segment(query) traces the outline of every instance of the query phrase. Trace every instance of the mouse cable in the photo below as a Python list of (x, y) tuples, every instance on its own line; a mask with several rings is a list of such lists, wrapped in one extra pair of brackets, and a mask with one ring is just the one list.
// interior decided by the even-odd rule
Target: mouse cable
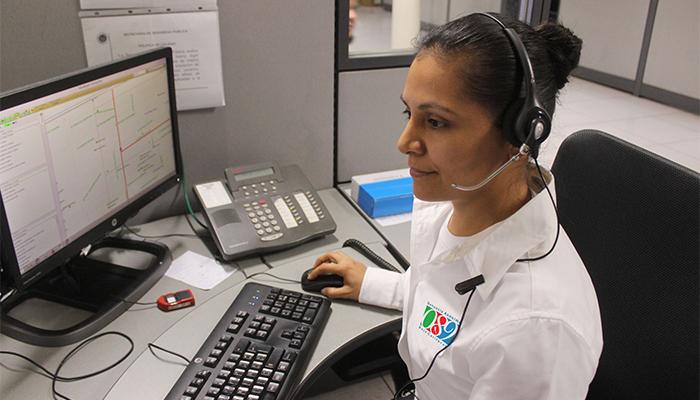
[(262, 271), (264, 272), (259, 272), (248, 275), (244, 273), (247, 279), (260, 275), (266, 275), (285, 282), (301, 284), (300, 280), (291, 279), (282, 277), (266, 272)]
[[(235, 265), (236, 270), (241, 272), (247, 280), (259, 275), (267, 275), (282, 281), (293, 283), (301, 283), (301, 281), (282, 277), (275, 275), (265, 271), (249, 274), (248, 275), (240, 265), (233, 261), (225, 260), (215, 253), (215, 259), (218, 263), (223, 264), (231, 264)], [(261, 256), (260, 258), (263, 263), (270, 269), (275, 268)]]
[[(120, 332), (113, 331), (109, 331), (94, 336), (85, 340), (78, 345), (65, 356), (59, 364), (54, 373), (50, 371), (38, 363), (27, 357), (18, 353), (7, 351), (0, 351), (0, 354), (4, 354), (14, 356), (23, 359), (39, 368), (42, 372), (35, 372), (52, 380), (52, 398), (57, 400), (57, 396), (65, 400), (71, 400), (56, 390), (56, 383), (59, 382), (67, 383), (74, 382), (90, 378), (99, 375), (108, 371), (120, 364), (130, 356), (134, 349), (134, 341), (128, 336)], [(121, 336), (129, 342), (130, 348), (125, 355), (111, 365), (100, 370), (84, 375), (72, 377), (64, 377), (59, 374), (64, 365), (78, 352), (89, 344), (98, 339), (108, 335), (114, 335)]]

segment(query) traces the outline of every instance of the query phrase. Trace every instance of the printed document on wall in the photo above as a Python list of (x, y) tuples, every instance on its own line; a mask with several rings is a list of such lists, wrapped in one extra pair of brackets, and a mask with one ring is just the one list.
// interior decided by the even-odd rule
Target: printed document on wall
[(216, 0), (199, 0), (195, 2), (191, 0), (80, 0), (80, 5), (82, 10), (89, 9), (113, 9), (159, 7), (185, 7), (192, 6), (194, 4), (198, 6), (216, 6), (217, 4)]
[(92, 66), (131, 55), (162, 46), (172, 47), (178, 110), (194, 109), (216, 107), (225, 105), (221, 56), (218, 9), (214, 7), (148, 9), (84, 11), (80, 12), (88, 64)]

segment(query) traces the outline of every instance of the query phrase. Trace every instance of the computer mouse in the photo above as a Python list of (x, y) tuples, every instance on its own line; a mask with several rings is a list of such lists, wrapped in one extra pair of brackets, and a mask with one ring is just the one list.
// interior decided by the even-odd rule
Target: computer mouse
[(344, 280), (342, 276), (335, 274), (321, 274), (312, 280), (308, 280), (308, 275), (314, 269), (310, 269), (305, 271), (302, 275), (301, 280), (301, 285), (303, 290), (311, 292), (320, 292), (323, 288), (328, 287), (342, 287), (344, 284)]

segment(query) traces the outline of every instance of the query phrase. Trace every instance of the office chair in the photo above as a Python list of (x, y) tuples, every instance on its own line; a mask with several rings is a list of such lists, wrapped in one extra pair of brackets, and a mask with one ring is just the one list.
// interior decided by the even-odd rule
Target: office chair
[(700, 212), (700, 177), (698, 173), (620, 139), (600, 131), (585, 130), (574, 133), (564, 141), (558, 151), (553, 165), (560, 222), (572, 241), (588, 270), (596, 290), (601, 311), (604, 345), (598, 369), (589, 389), (587, 399), (699, 399), (699, 348)]

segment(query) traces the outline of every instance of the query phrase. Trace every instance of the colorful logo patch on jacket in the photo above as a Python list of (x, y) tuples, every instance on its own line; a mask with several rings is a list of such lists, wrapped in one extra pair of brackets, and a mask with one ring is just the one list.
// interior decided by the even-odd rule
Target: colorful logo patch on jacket
[(424, 311), (420, 326), (421, 331), (425, 331), (428, 335), (444, 345), (448, 345), (452, 340), (458, 330), (458, 320), (435, 306), (428, 302)]

